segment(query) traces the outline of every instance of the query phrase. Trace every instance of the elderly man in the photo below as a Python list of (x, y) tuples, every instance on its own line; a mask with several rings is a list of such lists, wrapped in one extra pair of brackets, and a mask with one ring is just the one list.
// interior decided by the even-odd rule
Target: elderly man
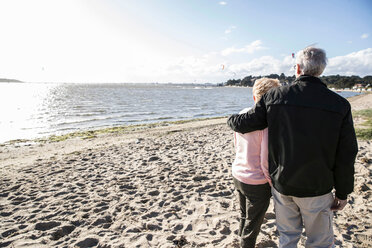
[[(268, 127), (269, 133), (269, 171), (273, 186), (272, 191), (275, 207), (277, 222), (277, 226), (280, 236), (279, 247), (297, 247), (304, 225), (307, 238), (306, 247), (333, 247), (332, 211), (342, 210), (347, 202), (347, 195), (353, 191), (354, 177), (354, 163), (358, 148), (353, 123), (350, 104), (347, 100), (328, 89), (326, 85), (318, 78), (326, 67), (327, 59), (324, 50), (313, 47), (308, 47), (296, 54), (296, 79), (292, 85), (275, 88), (267, 92), (255, 106), (255, 107), (245, 114), (233, 115), (228, 119), (228, 124), (234, 131), (242, 133), (250, 132)], [(335, 196), (330, 192), (335, 188)]]

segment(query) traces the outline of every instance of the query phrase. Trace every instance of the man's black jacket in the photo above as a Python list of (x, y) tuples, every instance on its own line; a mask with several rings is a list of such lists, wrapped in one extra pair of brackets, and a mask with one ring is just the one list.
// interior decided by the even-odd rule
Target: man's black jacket
[(336, 188), (336, 196), (340, 199), (346, 199), (348, 194), (353, 191), (354, 177), (354, 162), (358, 149), (349, 102), (345, 99), (327, 88), (319, 78), (310, 76), (300, 76), (292, 85), (279, 87), (269, 90), (251, 110), (245, 114), (233, 115), (228, 119), (228, 125), (236, 132), (245, 133), (269, 127), (269, 171), (274, 188), (282, 194), (300, 197), (311, 197), (325, 194)]

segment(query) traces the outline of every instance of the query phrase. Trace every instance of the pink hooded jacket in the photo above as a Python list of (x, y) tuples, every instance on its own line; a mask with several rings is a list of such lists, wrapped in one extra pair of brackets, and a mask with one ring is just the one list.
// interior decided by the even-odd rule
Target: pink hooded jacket
[[(260, 184), (271, 183), (271, 182), (268, 170), (268, 128), (265, 129), (243, 134), (234, 132), (234, 143), (235, 147), (236, 155), (235, 159), (232, 165), (232, 173), (235, 178), (240, 181), (246, 184), (256, 185)], [(245, 113), (250, 109), (244, 109), (239, 113)]]

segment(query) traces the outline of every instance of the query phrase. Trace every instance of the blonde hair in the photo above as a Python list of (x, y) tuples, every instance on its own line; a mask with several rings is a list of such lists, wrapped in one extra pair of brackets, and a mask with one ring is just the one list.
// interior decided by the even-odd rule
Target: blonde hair
[(264, 78), (260, 78), (255, 81), (252, 91), (254, 96), (256, 97), (256, 101), (259, 101), (262, 96), (269, 90), (272, 88), (278, 87), (281, 85), (279, 80), (278, 79)]

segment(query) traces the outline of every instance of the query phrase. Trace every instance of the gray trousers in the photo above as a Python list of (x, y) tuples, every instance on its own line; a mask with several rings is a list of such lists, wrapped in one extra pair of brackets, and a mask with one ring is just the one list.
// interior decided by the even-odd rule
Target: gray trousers
[(307, 239), (305, 248), (325, 248), (334, 247), (334, 237), (332, 223), (333, 214), (330, 208), (334, 199), (332, 193), (327, 194), (315, 197), (306, 197), (302, 198), (298, 197), (288, 196), (281, 194), (273, 188), (272, 189), (276, 216), (277, 228), (280, 234), (279, 241), (279, 248), (296, 248), (304, 226)]
[(271, 188), (268, 183), (259, 185), (251, 185), (243, 183), (238, 180), (234, 178), (234, 183), (239, 195), (240, 209), (241, 216), (240, 220), (239, 235), (241, 238), (241, 247), (246, 248), (254, 248), (256, 241), (258, 235), (267, 209), (269, 205), (271, 196)]

